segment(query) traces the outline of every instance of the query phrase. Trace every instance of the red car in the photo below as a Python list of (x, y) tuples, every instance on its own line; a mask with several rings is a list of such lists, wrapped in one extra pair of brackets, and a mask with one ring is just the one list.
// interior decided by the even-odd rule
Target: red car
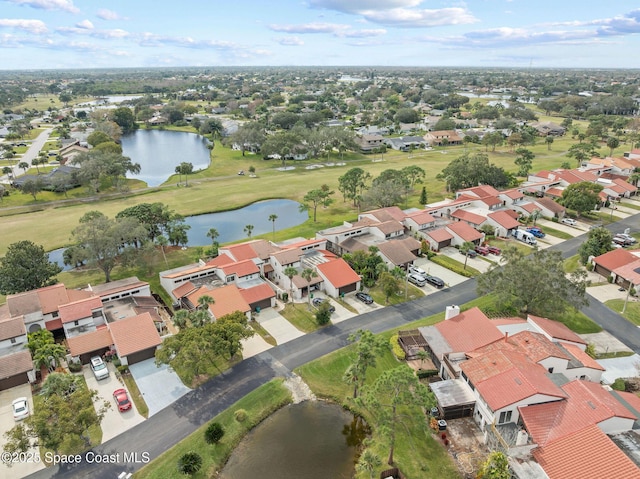
[(487, 246), (488, 251), (492, 254), (496, 255), (500, 255), (501, 253), (501, 252), (500, 248), (493, 246)]
[(486, 256), (490, 253), (489, 249), (487, 247), (481, 246), (480, 247), (479, 245), (475, 247), (475, 251), (479, 254)]
[(131, 409), (132, 405), (128, 397), (126, 389), (118, 389), (113, 392), (113, 396), (119, 411), (123, 412)]

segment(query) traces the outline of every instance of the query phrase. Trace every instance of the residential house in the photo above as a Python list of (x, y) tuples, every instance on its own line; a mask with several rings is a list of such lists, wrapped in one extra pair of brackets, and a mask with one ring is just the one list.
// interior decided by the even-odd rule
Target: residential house
[(448, 231), (445, 227), (438, 228), (426, 231), (421, 236), (428, 242), (429, 246), (432, 251), (438, 251), (443, 248), (451, 245), (454, 235)]
[(163, 342), (155, 326), (153, 318), (149, 312), (108, 324), (112, 336), (114, 348), (122, 364), (131, 365), (147, 359), (153, 358), (157, 347)]
[(356, 142), (360, 145), (360, 150), (364, 153), (371, 153), (384, 145), (384, 139), (381, 135), (375, 134), (365, 134), (356, 138)]
[(495, 211), (488, 214), (486, 220), (483, 224), (489, 225), (494, 227), (495, 236), (500, 237), (510, 237), (513, 231), (517, 229), (520, 225), (520, 223), (512, 212), (508, 210), (502, 210), (498, 211)]
[(535, 122), (530, 124), (530, 126), (537, 130), (539, 136), (562, 136), (566, 133), (566, 128), (562, 126), (552, 122)]
[(462, 136), (454, 130), (439, 130), (429, 132), (424, 135), (424, 139), (429, 145), (433, 146), (454, 145), (458, 145), (462, 144), (463, 140)]
[(640, 250), (632, 252), (621, 248), (610, 251), (592, 259), (594, 267), (594, 271), (608, 280), (610, 278), (613, 283), (617, 284), (626, 289), (633, 288), (638, 293), (640, 286)]
[(346, 294), (360, 290), (361, 280), (360, 276), (341, 258), (336, 258), (317, 265), (316, 269), (319, 276), (323, 280), (326, 294), (335, 298), (342, 297)]
[(467, 223), (462, 221), (448, 224), (445, 228), (452, 236), (451, 244), (454, 246), (461, 246), (465, 242), (470, 242), (479, 245), (484, 239), (484, 233), (481, 232), (475, 229)]

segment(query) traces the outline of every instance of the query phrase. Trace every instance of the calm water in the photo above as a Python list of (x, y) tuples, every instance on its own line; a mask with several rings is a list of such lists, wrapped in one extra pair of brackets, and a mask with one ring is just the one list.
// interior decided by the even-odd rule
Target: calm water
[(192, 133), (158, 130), (138, 130), (133, 133), (122, 137), (121, 142), (123, 150), (123, 155), (131, 158), (133, 162), (141, 164), (141, 172), (137, 175), (128, 174), (127, 178), (135, 178), (146, 182), (148, 186), (157, 186), (163, 183), (175, 172), (175, 168), (182, 162), (192, 163), (195, 171), (208, 168), (210, 160), (210, 151), (207, 147), (208, 140), (201, 136)]
[[(268, 219), (271, 214), (276, 214), (278, 217), (275, 223), (276, 231), (298, 225), (308, 220), (308, 212), (299, 212), (300, 204), (294, 201), (285, 199), (276, 199), (257, 202), (237, 210), (186, 217), (186, 223), (192, 227), (188, 232), (188, 246), (209, 246), (212, 240), (205, 235), (213, 227), (219, 232), (218, 243), (224, 243), (248, 238), (243, 228), (248, 224), (253, 224), (252, 236), (272, 232), (274, 225)], [(49, 252), (49, 260), (56, 263), (66, 270), (71, 269), (65, 266), (62, 259), (65, 248), (60, 248)]]
[(361, 421), (356, 421), (352, 415), (338, 406), (318, 401), (307, 401), (299, 404), (288, 406), (276, 412), (246, 436), (232, 454), (220, 477), (224, 479), (336, 479), (350, 479), (353, 475), (357, 448), (367, 434)]

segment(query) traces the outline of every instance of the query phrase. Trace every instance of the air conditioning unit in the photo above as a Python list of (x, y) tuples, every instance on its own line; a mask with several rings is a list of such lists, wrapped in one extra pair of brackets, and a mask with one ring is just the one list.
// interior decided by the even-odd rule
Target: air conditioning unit
[(79, 332), (85, 332), (87, 330), (87, 326), (83, 326), (85, 325), (81, 326), (78, 329)]

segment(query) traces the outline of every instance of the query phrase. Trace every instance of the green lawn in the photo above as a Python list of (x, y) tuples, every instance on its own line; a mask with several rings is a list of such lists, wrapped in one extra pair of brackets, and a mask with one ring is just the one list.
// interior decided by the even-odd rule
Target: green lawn
[(573, 236), (563, 231), (558, 230), (548, 226), (543, 226), (542, 231), (546, 234), (548, 234), (556, 237), (559, 238), (567, 240), (573, 238)]
[(571, 257), (564, 260), (563, 268), (565, 273), (570, 273), (574, 272), (580, 267), (581, 267), (579, 255), (575, 255)]
[[(179, 476), (176, 469), (178, 460), (185, 452), (193, 451), (199, 454), (203, 460), (202, 468), (199, 472), (191, 477), (198, 479), (215, 477), (216, 473), (224, 464), (233, 450), (250, 430), (275, 411), (291, 401), (291, 396), (289, 392), (282, 384), (282, 379), (276, 379), (253, 391), (226, 410), (210, 420), (220, 423), (226, 433), (217, 445), (208, 445), (204, 439), (204, 432), (208, 424), (203, 425), (193, 433), (147, 465), (134, 475), (135, 479), (173, 479)], [(247, 413), (247, 419), (241, 423), (235, 420), (234, 412), (243, 408)]]
[(614, 311), (619, 313), (629, 321), (638, 326), (640, 326), (640, 303), (636, 301), (631, 300), (626, 302), (627, 304), (624, 315), (621, 312), (624, 306), (624, 299), (614, 299), (604, 302), (608, 307)]
[[(466, 269), (464, 266), (464, 259), (462, 262), (443, 254), (438, 254), (440, 255), (433, 256), (430, 260), (435, 263), (445, 267), (459, 274), (469, 277), (473, 277), (477, 276), (481, 274), (481, 272), (467, 264)], [(460, 258), (465, 258), (461, 253)]]
[(280, 313), (284, 317), (298, 329), (306, 333), (314, 331), (320, 328), (316, 321), (315, 316), (316, 308), (306, 302), (304, 303), (288, 303)]
[(139, 414), (148, 419), (148, 407), (136, 383), (131, 374), (127, 374), (122, 377), (129, 393), (129, 395), (135, 406)]
[(573, 331), (580, 334), (596, 333), (602, 331), (602, 328), (580, 311), (577, 311), (572, 308), (567, 308), (562, 315), (553, 319), (563, 323)]
[(372, 288), (367, 292), (371, 295), (375, 302), (381, 305), (393, 305), (402, 303), (408, 300), (412, 300), (424, 296), (424, 292), (422, 290), (410, 283), (406, 282), (407, 290), (405, 296), (405, 282), (403, 281), (399, 290), (394, 294), (389, 297), (388, 304), (386, 301), (386, 297), (379, 285)]
[(626, 201), (621, 203), (621, 205), (625, 207), (637, 210), (640, 210), (640, 206), (637, 202), (631, 201)]

